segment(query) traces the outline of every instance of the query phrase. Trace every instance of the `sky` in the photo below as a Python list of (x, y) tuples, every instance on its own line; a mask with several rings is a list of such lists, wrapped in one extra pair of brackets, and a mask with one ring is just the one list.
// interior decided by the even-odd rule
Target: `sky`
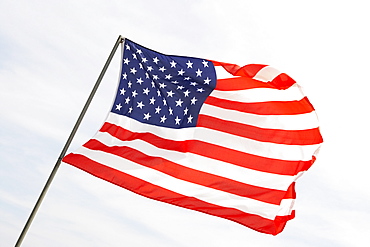
[[(190, 56), (243, 65), (254, 63), (270, 65), (288, 74), (301, 85), (317, 112), (324, 141), (316, 162), (297, 182), (296, 218), (288, 222), (283, 232), (276, 236), (262, 234), (227, 220), (144, 198), (88, 174), (66, 164), (62, 164), (21, 246), (135, 246), (186, 247), (257, 246), (292, 247), (361, 246), (370, 240), (370, 190), (368, 149), (370, 119), (367, 115), (369, 80), (370, 37), (368, 27), (370, 20), (366, 1), (322, 0), (303, 1), (285, 0), (221, 0), (91, 1), (1, 0), (0, 5), (0, 148), (0, 246), (14, 246), (49, 175), (118, 36), (122, 35), (142, 45), (166, 54)], [(102, 124), (112, 104), (119, 73), (119, 52), (117, 52), (87, 113), (68, 151), (73, 151), (93, 136)]]

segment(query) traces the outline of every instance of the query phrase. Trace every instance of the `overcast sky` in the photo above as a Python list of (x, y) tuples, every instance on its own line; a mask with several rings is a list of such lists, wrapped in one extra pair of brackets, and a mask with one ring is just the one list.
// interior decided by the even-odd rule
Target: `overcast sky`
[[(256, 246), (293, 247), (302, 246), (362, 246), (369, 241), (370, 201), (369, 158), (370, 120), (368, 106), (370, 41), (368, 5), (366, 1), (320, 0), (307, 1), (265, 0), (219, 0), (93, 1), (1, 0), (0, 5), (0, 197), (0, 246), (14, 246), (19, 235), (118, 36), (122, 35), (140, 44), (166, 54), (191, 56), (244, 65), (251, 63), (268, 64), (290, 75), (300, 84), (318, 113), (324, 142), (315, 165), (297, 181), (296, 218), (289, 222), (283, 232), (275, 237), (259, 233), (230, 221), (144, 198), (101, 180), (66, 164), (62, 164), (26, 237), (22, 246), (135, 246), (185, 247)], [(70, 148), (74, 150), (93, 136), (103, 122), (111, 106), (119, 72), (119, 51), (117, 53)]]

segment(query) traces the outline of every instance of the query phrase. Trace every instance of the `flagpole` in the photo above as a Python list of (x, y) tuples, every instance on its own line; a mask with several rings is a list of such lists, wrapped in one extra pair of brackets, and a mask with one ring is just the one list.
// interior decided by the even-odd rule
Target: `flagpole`
[(42, 201), (45, 196), (52, 181), (55, 176), (58, 169), (61, 163), (61, 161), (65, 155), (80, 124), (98, 88), (109, 65), (119, 45), (124, 39), (120, 34), (103, 68), (83, 108), (67, 141), (64, 146), (58, 159), (39, 197), (25, 225), (16, 243), (15, 247), (21, 246), (21, 244), (40, 206)]

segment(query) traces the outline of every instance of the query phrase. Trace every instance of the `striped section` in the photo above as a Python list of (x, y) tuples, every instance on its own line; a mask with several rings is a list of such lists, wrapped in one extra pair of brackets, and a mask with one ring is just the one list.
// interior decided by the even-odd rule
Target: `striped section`
[(271, 115), (251, 114), (243, 111), (243, 109), (238, 110), (238, 106), (236, 103), (235, 108), (231, 105), (224, 107), (226, 108), (215, 106), (210, 104), (206, 104), (202, 106), (201, 114), (210, 115), (218, 117), (223, 116), (223, 119), (237, 122), (248, 123), (252, 125), (257, 127), (274, 129), (295, 130), (318, 128), (317, 122), (311, 120), (316, 119), (316, 113), (312, 111), (312, 112), (303, 114), (287, 115)]
[[(144, 124), (130, 118), (116, 114), (110, 114), (105, 122), (114, 124), (136, 133), (150, 133), (150, 135), (154, 135), (153, 139), (155, 140), (159, 137), (163, 139), (157, 143), (163, 143), (163, 140), (177, 141), (180, 145), (181, 148), (186, 147), (191, 143), (204, 143), (205, 146), (209, 143), (229, 149), (252, 154), (268, 158), (293, 161), (300, 160), (304, 161), (311, 160), (313, 152), (318, 148), (318, 145), (281, 145), (269, 142), (261, 142), (252, 139), (244, 138), (238, 135), (231, 135), (226, 132), (228, 131), (217, 131), (210, 129), (198, 127), (194, 128), (172, 129), (167, 129), (163, 132), (163, 128), (157, 126)], [(175, 142), (171, 146), (177, 146)], [(178, 151), (186, 152), (184, 149)], [(170, 144), (165, 144), (162, 146), (167, 146)], [(103, 127), (101, 131), (105, 130), (103, 125)], [(226, 130), (229, 126), (225, 126)], [(199, 148), (205, 148), (200, 146), (199, 146)]]
[[(317, 144), (321, 143), (321, 139), (316, 137), (320, 136), (318, 128), (309, 129), (305, 130), (287, 130), (273, 129), (263, 128), (231, 121), (221, 120), (215, 117), (204, 115), (200, 115), (198, 122), (198, 126), (206, 128), (225, 132), (234, 135), (238, 135), (242, 137), (259, 141), (266, 142), (281, 144), (302, 145)], [(223, 129), (225, 124), (227, 125), (227, 129)]]
[(261, 232), (275, 235), (282, 231), (287, 221), (294, 217), (295, 181), (311, 166), (315, 159), (314, 155), (322, 142), (316, 115), (312, 106), (299, 87), (291, 78), (268, 66), (260, 65), (251, 65), (240, 67), (236, 65), (214, 62), (217, 67), (223, 68), (234, 76), (229, 79), (219, 79), (215, 88), (201, 108), (196, 127), (179, 129), (165, 128), (141, 123), (128, 117), (110, 112), (105, 123), (97, 134), (81, 148), (65, 157), (63, 161), (101, 178), (146, 197), (231, 220)]
[[(256, 186), (278, 190), (285, 190), (290, 185), (292, 177), (288, 175), (274, 174), (273, 173), (261, 172), (239, 166), (220, 160), (214, 160), (213, 157), (207, 157), (207, 153), (203, 153), (202, 155), (193, 153), (193, 149), (181, 150), (176, 147), (176, 143), (159, 138), (156, 136), (151, 134), (138, 134), (121, 128), (116, 133), (117, 138), (112, 139), (110, 134), (114, 128), (110, 128), (109, 133), (104, 132), (100, 133), (95, 137), (97, 141), (107, 146), (123, 146), (135, 149), (139, 149), (149, 156), (158, 156), (163, 158), (170, 162), (175, 163), (188, 168), (234, 180), (239, 182)], [(202, 145), (202, 143), (198, 144), (189, 143), (188, 146), (195, 146)], [(120, 139), (127, 140), (122, 142)], [(157, 141), (153, 138), (158, 138)]]
[[(226, 218), (249, 227), (258, 231), (266, 233), (274, 233), (274, 235), (281, 231), (285, 225), (286, 221), (294, 217), (294, 210), (290, 216), (279, 216), (275, 217), (275, 221), (272, 221), (263, 217), (253, 214), (246, 213), (234, 208), (218, 206), (198, 199), (194, 197), (187, 197), (183, 195), (159, 186), (153, 184), (124, 172), (117, 172), (118, 170), (104, 165), (86, 157), (86, 154), (79, 154), (71, 153), (64, 158), (63, 161), (94, 175), (143, 196), (171, 204), (217, 216)], [(173, 199), (175, 198), (182, 198), (180, 199)]]
[[(176, 151), (180, 153), (192, 153), (207, 157), (214, 161), (218, 160), (238, 166), (269, 173), (284, 175), (296, 175), (298, 172), (306, 170), (312, 164), (312, 160), (306, 161), (297, 161), (295, 160), (291, 161), (275, 159), (258, 156), (224, 147), (213, 144), (195, 140), (184, 140), (179, 139), (177, 140), (161, 138), (157, 135), (155, 135), (150, 132), (137, 130), (140, 123), (132, 122), (132, 125), (128, 124), (128, 128), (132, 127), (136, 131), (133, 132), (118, 126), (119, 125), (118, 120), (116, 124), (106, 122), (99, 132), (106, 132), (113, 136), (114, 136), (121, 140), (133, 141), (134, 140), (142, 140), (159, 148)], [(271, 166), (271, 164), (275, 164), (275, 166)]]
[[(184, 178), (181, 180), (163, 172), (167, 169), (174, 173), (175, 168), (170, 169), (163, 167), (162, 170), (153, 169), (145, 169), (145, 166), (149, 166), (149, 168), (156, 165), (149, 164), (145, 162), (146, 156), (134, 149), (123, 154), (126, 161), (122, 164), (122, 160), (120, 156), (113, 152), (113, 155), (105, 150), (99, 151), (93, 150), (86, 148), (82, 148), (74, 154), (82, 154), (99, 163), (110, 167), (119, 171), (123, 171), (127, 174), (148, 182), (159, 187), (166, 188), (174, 192), (190, 197), (192, 196), (206, 202), (226, 207), (234, 208), (244, 212), (251, 213), (259, 212), (259, 215), (268, 219), (274, 219), (276, 212), (282, 209), (277, 205), (263, 202), (246, 197), (215, 189), (204, 185), (204, 180), (202, 185), (193, 182), (196, 178), (191, 177), (181, 174)], [(289, 213), (290, 207), (289, 209), (290, 204), (284, 206), (283, 211)], [(159, 162), (159, 166), (164, 166), (163, 162)], [(157, 163), (155, 158), (153, 163)]]
[(242, 112), (255, 114), (258, 115), (294, 115), (299, 114), (310, 113), (314, 111), (306, 96), (300, 100), (290, 101), (272, 101), (253, 103), (248, 103), (235, 101), (216, 98), (211, 96), (212, 97), (208, 97), (206, 103), (210, 105), (221, 107), (221, 108), (232, 109)]

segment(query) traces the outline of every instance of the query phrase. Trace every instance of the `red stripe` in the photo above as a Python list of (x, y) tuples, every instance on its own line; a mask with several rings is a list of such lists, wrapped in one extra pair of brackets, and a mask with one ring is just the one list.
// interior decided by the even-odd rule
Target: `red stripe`
[(253, 126), (230, 121), (223, 120), (213, 117), (205, 115), (199, 115), (197, 125), (197, 127), (202, 127), (216, 130), (246, 138), (247, 138), (259, 141), (275, 143), (279, 144), (298, 145), (305, 145), (318, 144), (322, 142), (322, 139), (318, 128), (305, 130), (289, 130), (269, 129), (261, 128)]
[(121, 140), (128, 141), (138, 139), (145, 141), (159, 148), (183, 152), (189, 152), (213, 159), (229, 163), (243, 167), (265, 172), (284, 175), (296, 175), (298, 172), (307, 170), (312, 165), (313, 161), (287, 161), (262, 157), (234, 150), (208, 143), (196, 140), (176, 141), (165, 139), (157, 136), (151, 133), (136, 133), (106, 122), (100, 130), (102, 132), (106, 132)]
[(279, 205), (287, 192), (286, 191), (263, 188), (239, 182), (212, 174), (207, 173), (192, 169), (178, 164), (163, 158), (151, 156), (145, 154), (135, 149), (124, 146), (114, 146), (110, 147), (105, 145), (97, 140), (92, 139), (82, 146), (94, 150), (104, 151), (102, 152), (113, 154), (141, 165), (156, 170), (185, 181), (230, 193), (244, 197), (246, 197), (273, 204)]
[(236, 78), (218, 79), (217, 78), (217, 83), (215, 89), (216, 90), (224, 91), (243, 90), (257, 88), (274, 88), (274, 87), (268, 84), (251, 78), (245, 77), (234, 77)]
[(286, 195), (285, 193), (284, 199), (296, 199), (295, 184), (295, 182), (293, 182), (290, 186), (286, 192)]
[(253, 77), (263, 68), (267, 66), (267, 65), (256, 64), (252, 64), (246, 65), (242, 67), (238, 66), (238, 65), (227, 63), (222, 62), (212, 61), (215, 66), (221, 66), (227, 71), (231, 74), (235, 76), (239, 76), (248, 77), (252, 78)]
[(306, 97), (298, 101), (276, 101), (253, 103), (246, 103), (217, 98), (212, 96), (210, 96), (206, 99), (205, 103), (211, 105), (226, 109), (235, 110), (242, 112), (247, 113), (262, 115), (293, 115), (309, 113), (315, 110), (314, 109), (309, 101)]
[(96, 162), (82, 155), (72, 153), (64, 157), (63, 161), (89, 173), (97, 177), (129, 190), (140, 195), (156, 200), (197, 211), (223, 218), (233, 221), (260, 232), (269, 234), (276, 235), (282, 231), (287, 221), (294, 218), (294, 214), (287, 216), (277, 216), (274, 221), (255, 215), (246, 213), (236, 209), (223, 207), (202, 201), (193, 197), (187, 197), (169, 190), (152, 184), (132, 176)]
[(270, 84), (274, 86), (279, 89), (286, 89), (290, 87), (291, 86), (296, 83), (291, 77), (284, 73), (281, 73), (270, 82), (267, 82)]

